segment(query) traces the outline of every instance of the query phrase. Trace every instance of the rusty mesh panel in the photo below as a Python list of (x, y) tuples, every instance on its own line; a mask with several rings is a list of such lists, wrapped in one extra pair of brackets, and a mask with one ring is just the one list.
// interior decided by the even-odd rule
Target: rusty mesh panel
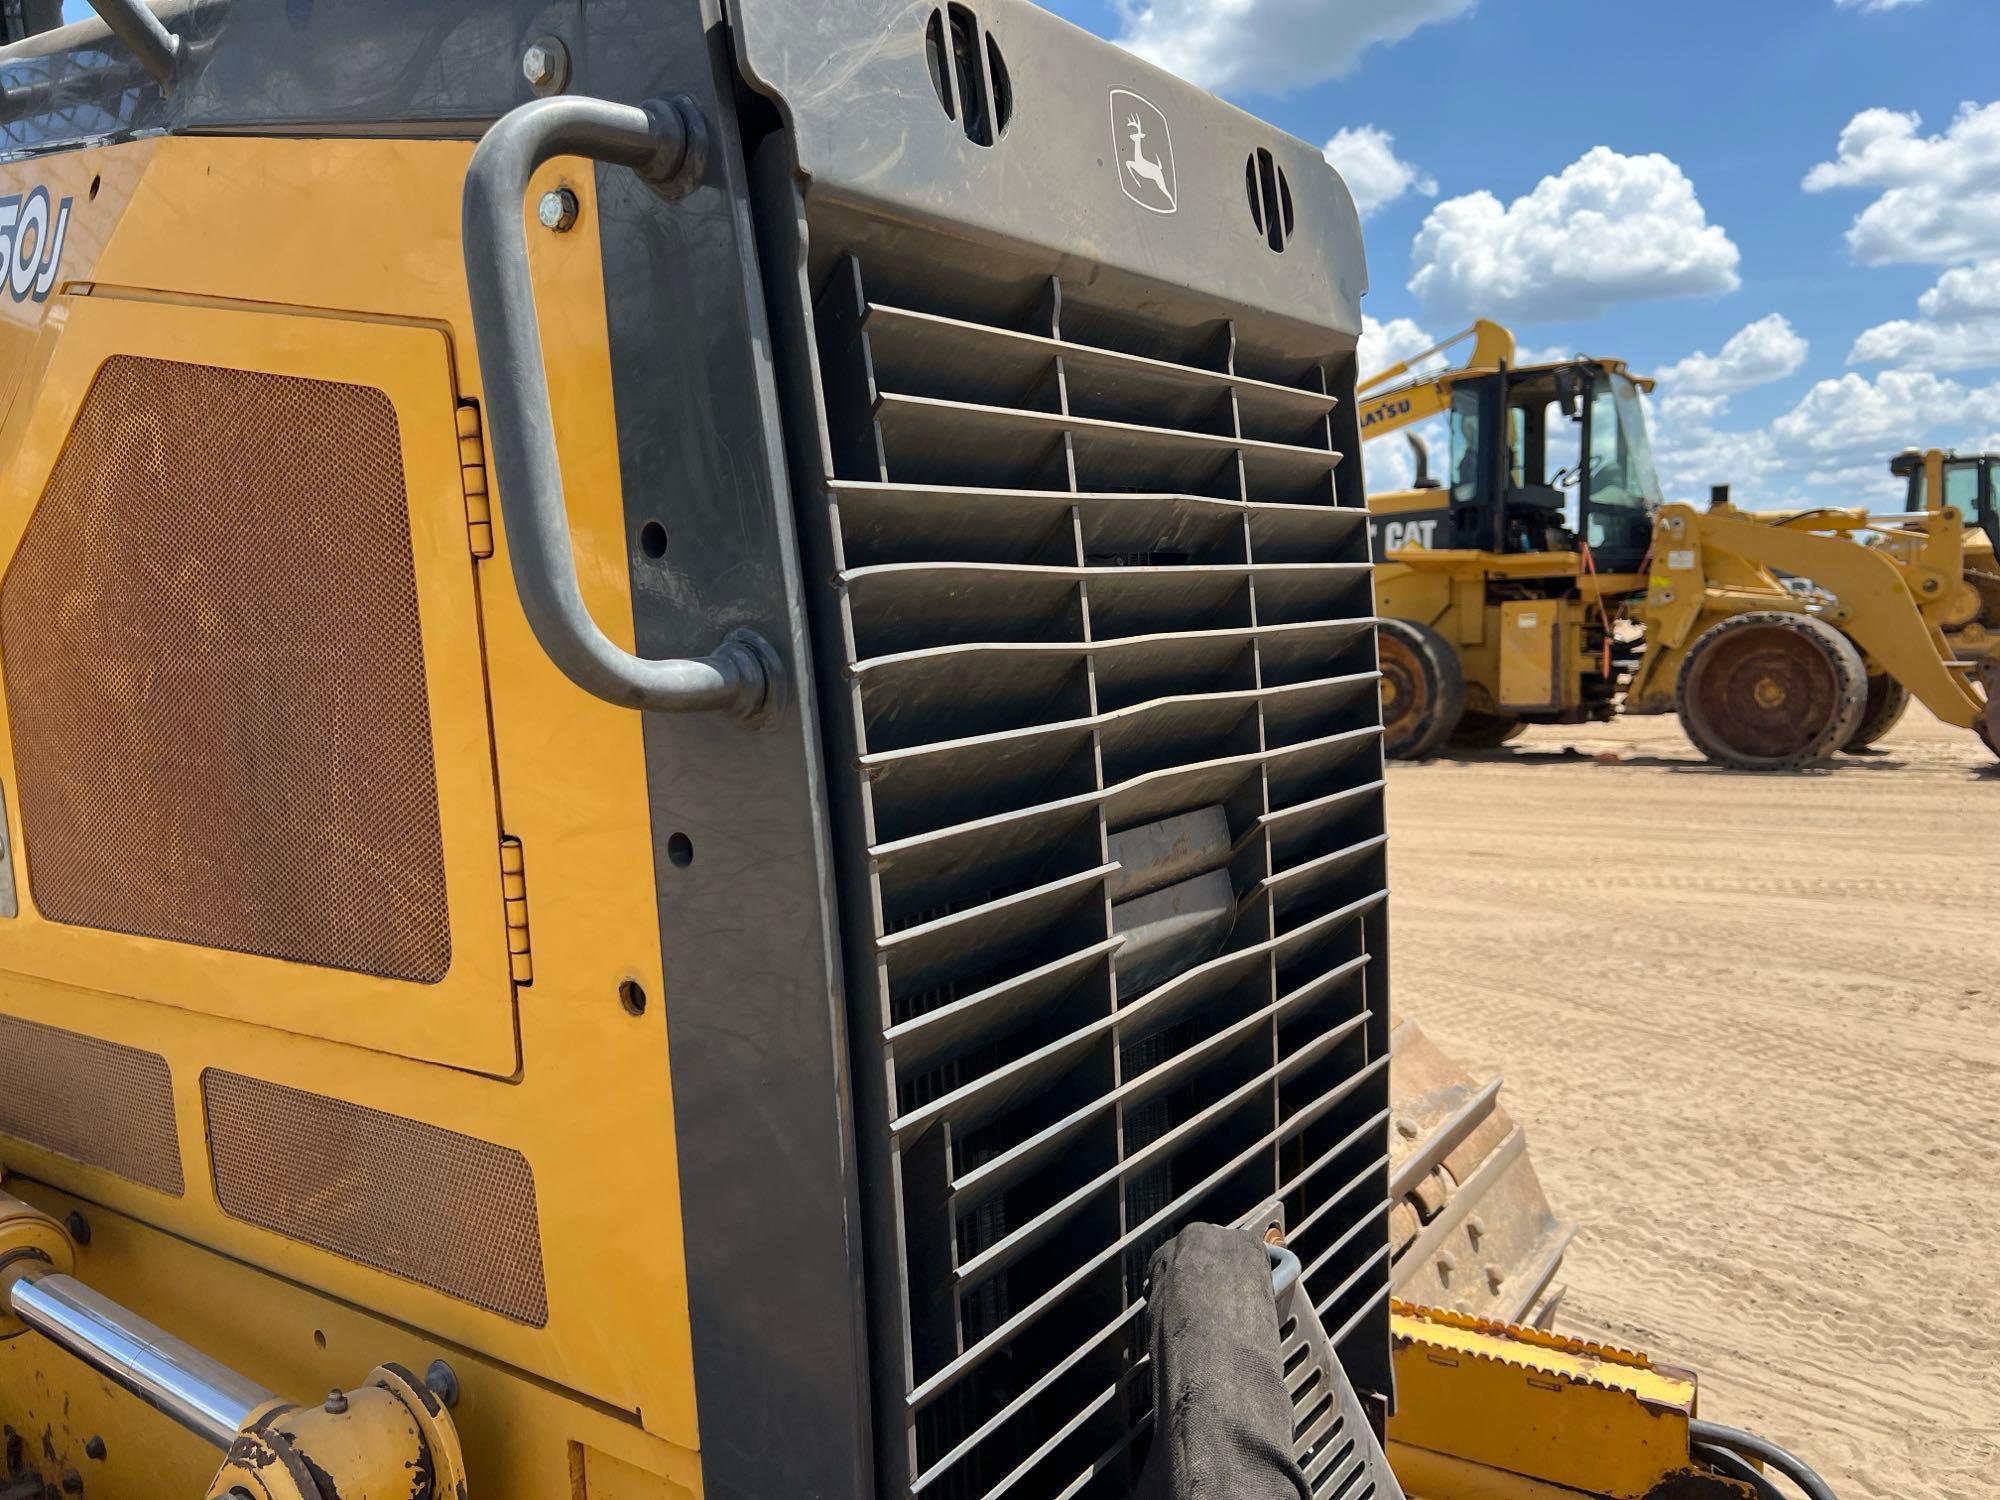
[(226, 1214), (534, 1326), (547, 1323), (547, 1307), (534, 1179), (526, 1157), (514, 1150), (422, 1122), (229, 1072), (209, 1068), (202, 1074), (209, 1147), (218, 1199)]
[(184, 1190), (168, 1063), (158, 1054), (0, 1014), (0, 1134), (175, 1196)]
[(0, 631), (31, 891), (42, 915), (54, 921), (429, 983), (445, 975), (451, 952), (434, 766), (398, 425), (389, 399), (373, 388), (121, 356), (108, 361), (93, 384), (0, 594)]

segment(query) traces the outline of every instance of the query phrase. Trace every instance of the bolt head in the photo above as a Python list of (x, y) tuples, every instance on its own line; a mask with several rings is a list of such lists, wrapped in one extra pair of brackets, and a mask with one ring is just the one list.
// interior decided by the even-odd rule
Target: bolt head
[(460, 1385), (454, 1370), (444, 1359), (436, 1359), (431, 1362), (424, 1377), (424, 1384), (446, 1408), (455, 1408), (460, 1398)]
[(539, 201), (537, 214), (539, 222), (548, 230), (559, 233), (569, 231), (577, 221), (580, 205), (576, 194), (568, 188), (558, 188), (545, 193)]
[(521, 70), (526, 81), (537, 94), (546, 95), (560, 92), (569, 85), (571, 66), (569, 50), (560, 37), (552, 34), (535, 37), (521, 53)]
[(325, 1400), (323, 1409), (329, 1414), (336, 1415), (345, 1413), (348, 1409), (348, 1400), (346, 1394), (338, 1388), (331, 1389)]

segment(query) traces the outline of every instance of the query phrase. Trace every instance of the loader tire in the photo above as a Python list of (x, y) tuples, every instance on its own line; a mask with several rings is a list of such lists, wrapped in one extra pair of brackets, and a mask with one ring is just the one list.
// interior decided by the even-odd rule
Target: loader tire
[(1886, 673), (1869, 675), (1866, 700), (1860, 725), (1842, 747), (1844, 751), (1853, 752), (1874, 745), (1902, 719), (1911, 701), (1909, 690), (1900, 682)]
[(1385, 755), (1392, 759), (1421, 760), (1435, 755), (1448, 741), (1464, 713), (1466, 694), (1461, 663), (1453, 646), (1428, 626), (1404, 620), (1384, 619), (1379, 624), (1378, 647), (1382, 676), (1380, 685)]
[(1820, 765), (1849, 743), (1860, 728), (1868, 701), (1868, 680), (1861, 653), (1840, 631), (1813, 616), (1787, 611), (1754, 611), (1722, 620), (1694, 642), (1681, 666), (1676, 683), (1677, 713), (1690, 740), (1710, 761), (1742, 771), (1792, 771)]
[(1490, 714), (1468, 709), (1462, 715), (1449, 740), (1450, 748), (1462, 750), (1489, 750), (1497, 748), (1521, 735), (1527, 727), (1521, 720), (1509, 716)]

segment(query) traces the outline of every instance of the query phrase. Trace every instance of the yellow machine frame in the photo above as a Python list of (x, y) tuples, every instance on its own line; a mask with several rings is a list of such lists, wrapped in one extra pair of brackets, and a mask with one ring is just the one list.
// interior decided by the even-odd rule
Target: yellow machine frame
[(1628, 690), (1626, 712), (1672, 712), (1674, 680), (1688, 647), (1715, 621), (1749, 610), (1807, 610), (1815, 602), (1781, 583), (1779, 572), (1809, 579), (1834, 599), (1816, 612), (1848, 634), (1863, 651), (1871, 669), (1902, 684), (1941, 720), (1962, 728), (1975, 728), (1986, 706), (1962, 670), (1952, 669), (1953, 654), (1939, 622), (1962, 575), (1962, 527), (1957, 513), (1947, 510), (1906, 518), (1881, 548), (1856, 545), (1862, 535), (1881, 526), (1864, 512), (1747, 513), (1725, 504), (1704, 512), (1679, 504), (1661, 510), (1646, 595), (1628, 609), (1646, 631), (1647, 648)]
[[(470, 142), (167, 138), (0, 166), (0, 192), (32, 179), (74, 199), (64, 264), (70, 287), (43, 307), (0, 300), (0, 529), (19, 535), (94, 363), (114, 351), (171, 356), (197, 343), (205, 363), (355, 378), (389, 389), (398, 410), (420, 587), (447, 859), (452, 865), (452, 973), (416, 1008), (366, 976), (94, 930), (87, 949), (37, 912), (31, 880), (16, 878), (21, 911), (0, 930), (12, 1015), (98, 1034), (144, 1038), (172, 1069), (186, 1190), (175, 1197), (47, 1153), (10, 1145), (8, 1191), (56, 1217), (82, 1212), (92, 1229), (77, 1266), (87, 1284), (188, 1335), (273, 1390), (308, 1399), (387, 1359), (418, 1372), (442, 1357), (485, 1419), (468, 1424), (468, 1466), (535, 1491), (601, 1494), (699, 1494), (699, 1460), (665, 1029), (635, 1027), (616, 1001), (621, 983), (663, 993), (649, 830), (629, 814), (647, 799), (639, 716), (571, 689), (532, 636), (512, 588), (481, 585), (509, 561), (486, 501), (482, 441), (459, 424), (483, 393), (471, 347), (457, 213)], [(347, 1099), (393, 1113), (411, 1108), (565, 1170), (536, 1178), (548, 1296), (567, 1316), (542, 1330), (228, 1216), (219, 1205), (200, 1128), (203, 1064), (222, 1054), (247, 1073), (304, 1088), (335, 1074)], [(542, 235), (531, 254), (583, 588), (595, 614), (630, 645), (630, 612), (600, 259), (593, 236)], [(205, 1445), (101, 1382), (78, 1379), (71, 1357), (36, 1338), (0, 1340), (0, 1391), (58, 1393), (32, 1413), (60, 1471), (75, 1467), (106, 1493), (204, 1494), (216, 1461)], [(405, 275), (379, 277), (371, 259), (343, 254), (334, 225), (395, 222)], [(594, 174), (570, 161), (541, 171), (535, 191), (568, 188), (593, 213)], [(130, 972), (179, 995), (174, 1006), (126, 997)], [(20, 805), (8, 798), (7, 847), (23, 858)], [(513, 842), (515, 903), (503, 887), (503, 836)], [(228, 236), (189, 235), (188, 223), (232, 224)], [(600, 1233), (604, 1204), (616, 1202), (618, 1233)], [(90, 1202), (40, 1185), (73, 1182)]]
[(1944, 603), (1940, 619), (1953, 652), (1963, 660), (2000, 656), (2000, 572), (1995, 553), (1996, 535), (2000, 529), (2000, 455), (1962, 455), (1934, 448), (1920, 453), (1910, 449), (1891, 462), (1891, 473), (1911, 481), (1904, 520), (1914, 522), (1920, 515), (1942, 511), (1964, 514), (1947, 496), (1947, 470), (1974, 471), (1979, 479), (1978, 511), (1962, 534), (1966, 580)]

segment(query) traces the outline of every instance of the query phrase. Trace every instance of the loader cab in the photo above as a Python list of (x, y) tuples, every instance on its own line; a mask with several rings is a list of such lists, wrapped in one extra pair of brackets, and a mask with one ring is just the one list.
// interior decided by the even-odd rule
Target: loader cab
[(1996, 497), (1996, 485), (2000, 485), (2000, 454), (1962, 456), (1947, 452), (1926, 452), (1912, 448), (1897, 455), (1890, 463), (1891, 474), (1906, 480), (1906, 513), (1949, 507), (1959, 512), (1969, 534), (1983, 533), (1989, 545), (2000, 551), (2000, 497)]
[(10, 44), (54, 29), (64, 24), (62, 0), (8, 0), (0, 5), (0, 45)]
[(1598, 572), (1630, 572), (1638, 569), (1650, 544), (1652, 517), (1661, 497), (1640, 397), (1643, 386), (1616, 361), (1579, 361), (1470, 376), (1454, 385), (1449, 416), (1450, 452), (1445, 483), (1449, 491), (1452, 545), (1506, 553), (1574, 552), (1585, 545)]

